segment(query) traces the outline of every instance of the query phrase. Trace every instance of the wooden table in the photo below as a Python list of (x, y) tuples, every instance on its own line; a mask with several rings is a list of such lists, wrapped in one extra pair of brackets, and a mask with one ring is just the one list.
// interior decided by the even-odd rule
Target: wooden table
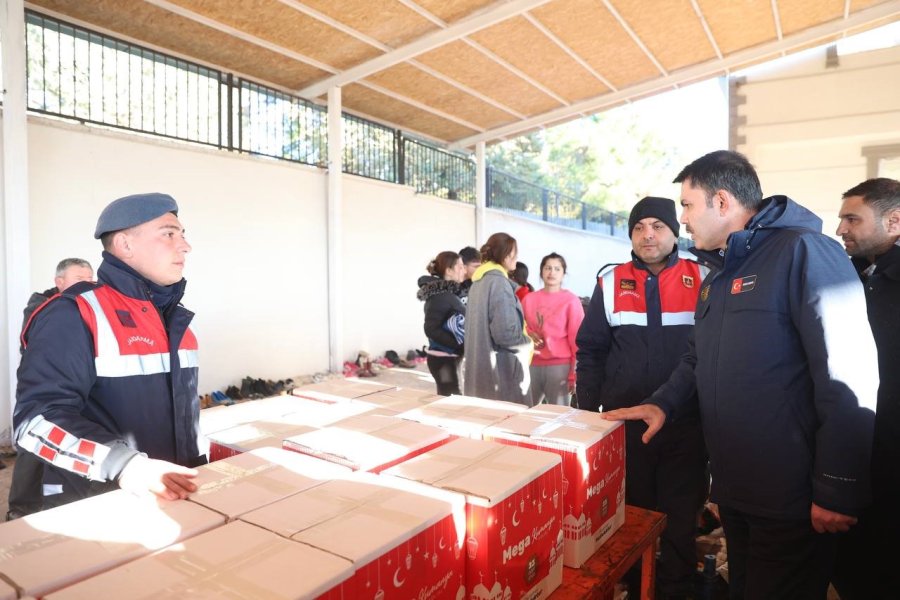
[(642, 558), (640, 599), (651, 600), (655, 597), (655, 561), (656, 543), (666, 523), (666, 516), (661, 513), (626, 505), (624, 523), (580, 569), (564, 567), (562, 584), (551, 596), (552, 600), (585, 599), (612, 600), (615, 585), (638, 560)]

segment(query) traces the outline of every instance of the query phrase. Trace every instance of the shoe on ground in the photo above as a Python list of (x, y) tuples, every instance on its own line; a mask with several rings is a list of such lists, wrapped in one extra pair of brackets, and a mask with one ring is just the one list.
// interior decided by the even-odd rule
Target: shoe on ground
[(416, 363), (412, 361), (408, 360), (401, 359), (401, 360), (398, 365), (399, 367), (409, 369), (415, 369), (416, 367)]
[(389, 350), (385, 352), (385, 357), (391, 364), (396, 365), (400, 364), (401, 359), (395, 350)]
[(411, 349), (407, 353), (405, 360), (411, 362), (415, 361), (418, 357), (419, 356), (416, 350)]

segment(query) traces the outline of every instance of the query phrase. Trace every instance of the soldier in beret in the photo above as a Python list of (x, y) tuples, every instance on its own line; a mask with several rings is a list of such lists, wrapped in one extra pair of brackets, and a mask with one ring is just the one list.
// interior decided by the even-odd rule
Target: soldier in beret
[(182, 275), (189, 246), (175, 200), (167, 194), (153, 193), (123, 197), (109, 204), (100, 215), (94, 236), (103, 244), (103, 261), (97, 272), (97, 283), (78, 282), (40, 307), (25, 326), (21, 339), (25, 349), (20, 366), (13, 422), (18, 446), (44, 460), (43, 508), (49, 508), (120, 487), (138, 493), (152, 493), (167, 499), (183, 498), (196, 489), (194, 467), (207, 461), (198, 444), (198, 343), (189, 326), (193, 314), (180, 304), (186, 285)]

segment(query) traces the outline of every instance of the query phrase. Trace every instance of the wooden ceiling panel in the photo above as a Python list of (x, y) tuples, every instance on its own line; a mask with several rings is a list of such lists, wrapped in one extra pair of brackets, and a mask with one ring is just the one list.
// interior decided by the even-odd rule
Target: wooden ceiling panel
[(456, 140), (475, 133), (475, 130), (470, 129), (379, 93), (358, 84), (352, 84), (342, 89), (342, 100), (345, 107), (375, 119), (398, 124), (436, 139), (447, 140)]
[(633, 31), (663, 67), (668, 72), (708, 60), (715, 59), (716, 55), (689, 0), (670, 0), (650, 3), (645, 0), (612, 0), (612, 4)]
[(491, 98), (518, 112), (528, 115), (539, 114), (560, 106), (558, 102), (522, 79), (514, 75), (494, 61), (464, 42), (458, 41), (440, 47), (417, 57), (418, 61)]
[(608, 88), (523, 16), (508, 19), (468, 37), (483, 46), (560, 96), (570, 101), (596, 96), (608, 92)]
[(748, 48), (777, 38), (771, 0), (742, 0), (727, 2), (719, 0), (698, 0), (698, 4), (723, 55), (727, 55), (741, 49)]
[(427, 11), (449, 24), (459, 20), (495, 4), (495, 0), (453, 0), (451, 3), (446, 0), (417, 0), (417, 4)]
[(622, 28), (610, 12), (596, 0), (558, 0), (531, 11), (534, 16), (594, 69), (618, 88), (650, 79), (660, 73), (652, 63)]
[(790, 35), (806, 28), (837, 19), (843, 18), (844, 0), (820, 0), (813, 2), (802, 0), (779, 0), (777, 4), (779, 12), (783, 35)]
[(87, 2), (76, 0), (36, 0), (33, 4), (123, 35), (139, 41), (233, 71), (290, 89), (295, 89), (325, 77), (328, 73), (197, 23), (146, 3), (129, 0), (94, 0)]
[(440, 79), (434, 77), (408, 64), (400, 64), (366, 78), (366, 80), (386, 89), (415, 100), (424, 104), (454, 115), (470, 123), (486, 128), (497, 126), (508, 122), (514, 118), (511, 114), (503, 111), (475, 97), (463, 92)]
[(885, 2), (890, 0), (851, 0), (851, 6), (850, 10), (851, 14), (854, 12)]
[(337, 2), (333, 0), (299, 0), (305, 5), (334, 19), (392, 48), (401, 46), (437, 29), (436, 25), (396, 0), (345, 0)]
[(345, 69), (381, 54), (379, 50), (316, 19), (291, 8), (276, 0), (168, 0), (172, 3), (234, 28), (304, 55), (338, 69)]

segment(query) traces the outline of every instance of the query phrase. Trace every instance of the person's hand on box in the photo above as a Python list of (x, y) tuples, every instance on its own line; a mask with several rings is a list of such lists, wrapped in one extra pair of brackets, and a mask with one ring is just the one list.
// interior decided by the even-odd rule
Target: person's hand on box
[(166, 461), (151, 459), (139, 453), (128, 462), (118, 478), (118, 483), (121, 488), (139, 495), (150, 493), (169, 500), (186, 499), (189, 495), (197, 490), (197, 485), (190, 480), (199, 475), (196, 470), (180, 466)]

